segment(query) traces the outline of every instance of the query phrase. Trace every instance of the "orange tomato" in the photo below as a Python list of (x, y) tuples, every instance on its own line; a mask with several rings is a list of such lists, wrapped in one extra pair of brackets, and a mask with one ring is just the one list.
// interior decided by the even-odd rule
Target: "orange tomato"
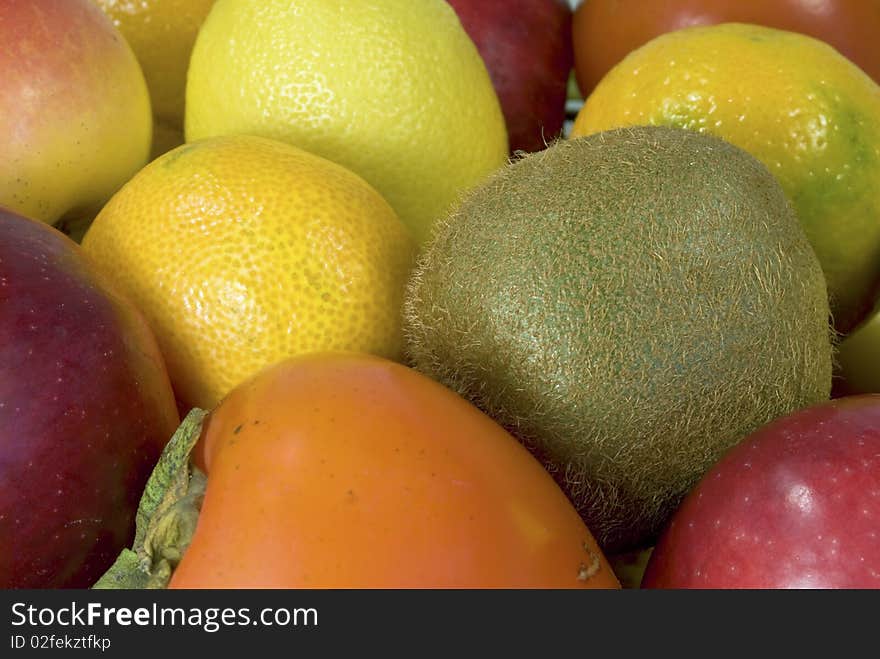
[(518, 440), (471, 404), (433, 380), (405, 366), (376, 357), (347, 353), (302, 356), (277, 364), (235, 389), (210, 413), (194, 453), (194, 461), (207, 475), (207, 488), (194, 536), (168, 586), (173, 588), (620, 588), (619, 582), (587, 527), (550, 475)]

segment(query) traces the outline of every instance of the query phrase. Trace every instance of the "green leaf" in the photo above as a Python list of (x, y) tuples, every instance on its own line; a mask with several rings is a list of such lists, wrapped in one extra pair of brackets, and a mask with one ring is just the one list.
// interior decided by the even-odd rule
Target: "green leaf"
[(200, 436), (207, 411), (195, 407), (188, 414), (167, 444), (146, 485), (136, 515), (135, 538), (131, 549), (124, 549), (109, 570), (93, 584), (92, 589), (132, 589), (165, 588), (173, 571), (191, 540), (197, 522), (207, 480), (204, 474), (191, 464), (191, 453)]

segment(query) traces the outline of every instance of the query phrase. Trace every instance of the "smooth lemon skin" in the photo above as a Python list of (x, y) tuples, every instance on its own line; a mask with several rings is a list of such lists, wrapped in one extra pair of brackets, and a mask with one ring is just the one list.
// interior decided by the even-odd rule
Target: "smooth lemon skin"
[(571, 134), (572, 138), (616, 127), (643, 124), (663, 124), (712, 133), (742, 148), (761, 160), (782, 184), (818, 256), (827, 280), (835, 326), (844, 333), (856, 325), (871, 309), (873, 292), (880, 281), (880, 140), (880, 87), (857, 67), (824, 42), (802, 35), (758, 26), (730, 23), (715, 26), (689, 28), (660, 36), (630, 54), (604, 77), (576, 117)]
[(248, 133), (283, 140), (354, 170), (384, 195), (421, 245), (429, 236), (434, 222), (467, 190), (507, 162), (508, 140), (500, 105), (484, 63), (451, 7), (441, 0), (355, 0), (347, 3), (322, 0), (218, 0), (198, 35), (192, 54), (186, 93), (185, 137), (189, 141), (222, 134)]
[(91, 216), (148, 160), (152, 129), (150, 97), (139, 64), (127, 42), (102, 12), (86, 0), (70, 0), (60, 3), (37, 3), (21, 0), (0, 1), (0, 77), (3, 89), (0, 101), (0, 204), (21, 214), (53, 225), (68, 214)]
[(207, 139), (177, 147), (149, 164), (106, 205), (83, 238), (83, 248), (126, 289), (146, 315), (161, 345), (177, 397), (185, 405), (210, 409), (237, 384), (263, 368), (288, 356), (322, 350), (354, 350), (399, 360), (402, 349), (400, 312), (405, 284), (416, 250), (411, 235), (382, 196), (355, 174), (334, 163), (284, 143), (253, 136), (230, 136)]

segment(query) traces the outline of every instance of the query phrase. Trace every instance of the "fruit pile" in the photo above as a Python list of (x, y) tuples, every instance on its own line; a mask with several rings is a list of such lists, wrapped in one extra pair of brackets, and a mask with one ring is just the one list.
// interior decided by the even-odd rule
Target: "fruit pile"
[(880, 49), (880, 4), (858, 0), (752, 2), (600, 0), (149, 0), (4, 0), (0, 10), (0, 395), (0, 588), (880, 588)]

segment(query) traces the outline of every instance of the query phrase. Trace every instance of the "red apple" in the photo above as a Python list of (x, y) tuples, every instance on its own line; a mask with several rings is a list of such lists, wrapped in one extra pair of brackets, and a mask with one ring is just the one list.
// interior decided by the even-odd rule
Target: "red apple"
[(448, 0), (482, 56), (499, 98), (507, 126), (511, 151), (521, 150), (531, 152), (543, 149), (547, 143), (560, 136), (563, 128), (569, 78), (573, 64), (572, 27), (572, 10), (567, 0)]
[(180, 421), (165, 366), (154, 338), (137, 309), (100, 276), (76, 243), (51, 226), (0, 209), (0, 548), (0, 588), (40, 588), (89, 587), (133, 539), (135, 511), (150, 471)]
[(773, 589), (814, 588), (880, 589), (880, 394), (840, 398), (801, 410), (771, 422), (728, 452), (701, 480), (687, 496), (662, 534), (650, 557), (641, 584), (642, 588), (750, 588)]
[(149, 95), (140, 65), (128, 43), (106, 15), (89, 0), (1, 0), (0, 5), (0, 193), (0, 204), (14, 211), (51, 224), (66, 215), (79, 217), (91, 215), (129, 178), (146, 163), (150, 153), (152, 122)]

